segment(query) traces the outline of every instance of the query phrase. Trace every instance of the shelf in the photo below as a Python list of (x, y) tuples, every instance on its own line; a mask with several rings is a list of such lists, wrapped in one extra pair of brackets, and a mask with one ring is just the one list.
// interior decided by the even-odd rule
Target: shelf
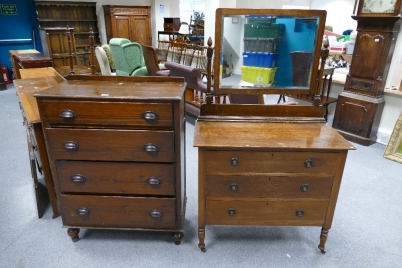
[(97, 19), (38, 19), (39, 22), (97, 22)]

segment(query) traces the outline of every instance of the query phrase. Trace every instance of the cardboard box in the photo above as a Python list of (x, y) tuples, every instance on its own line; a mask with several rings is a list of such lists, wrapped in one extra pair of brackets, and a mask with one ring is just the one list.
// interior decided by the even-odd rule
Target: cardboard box
[(340, 52), (344, 54), (346, 54), (346, 50), (349, 43), (350, 45), (351, 41), (339, 42), (332, 41), (331, 43), (330, 41), (330, 45), (329, 47), (330, 51)]

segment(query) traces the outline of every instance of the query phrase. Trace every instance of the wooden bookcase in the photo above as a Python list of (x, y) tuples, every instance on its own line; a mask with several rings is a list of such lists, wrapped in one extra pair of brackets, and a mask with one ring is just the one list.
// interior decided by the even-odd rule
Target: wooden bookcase
[(72, 29), (73, 44), (72, 51), (75, 55), (75, 60), (74, 64), (89, 66), (89, 57), (90, 53), (89, 48), (89, 32), (92, 27), (94, 34), (95, 46), (100, 46), (100, 41), (99, 37), (98, 22), (96, 12), (96, 2), (81, 2), (59, 1), (35, 1), (36, 8), (43, 49), (46, 54), (54, 59), (54, 67), (66, 66), (68, 61), (68, 48), (65, 44), (64, 38), (67, 25)]

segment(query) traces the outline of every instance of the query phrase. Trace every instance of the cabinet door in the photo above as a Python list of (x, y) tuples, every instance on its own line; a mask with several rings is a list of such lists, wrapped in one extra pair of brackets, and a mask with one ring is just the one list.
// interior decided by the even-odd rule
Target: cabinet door
[(386, 60), (387, 55), (383, 55), (386, 50), (384, 49), (388, 44), (388, 35), (383, 33), (373, 32), (362, 32), (357, 35), (357, 40), (350, 72), (350, 75), (370, 79), (376, 79), (383, 74), (382, 73), (384, 66), (384, 59)]
[(145, 45), (152, 46), (151, 30), (150, 23), (150, 19), (147, 17), (134, 17), (134, 16), (130, 18), (130, 40), (134, 42), (136, 42), (142, 45)]
[(130, 40), (133, 41), (130, 37), (129, 31), (130, 23), (130, 17), (128, 16), (115, 16), (113, 20), (112, 18), (112, 24), (113, 38), (125, 38)]

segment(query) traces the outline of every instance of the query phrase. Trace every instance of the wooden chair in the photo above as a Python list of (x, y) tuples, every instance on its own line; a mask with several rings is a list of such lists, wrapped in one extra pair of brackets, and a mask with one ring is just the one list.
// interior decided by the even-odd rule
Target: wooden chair
[(159, 64), (158, 63), (158, 59), (156, 50), (152, 47), (150, 46), (142, 45), (143, 56), (148, 73), (149, 76), (168, 76), (170, 71), (166, 69), (162, 70)]
[(66, 29), (66, 33), (65, 35), (67, 40), (68, 52), (68, 60), (69, 66), (63, 66), (54, 68), (62, 75), (66, 76), (70, 74), (77, 74), (82, 75), (95, 74), (95, 70), (94, 41), (93, 31), (91, 27), (89, 36), (90, 52), (90, 67), (83, 65), (79, 65), (77, 59), (77, 54), (75, 46), (74, 36), (72, 33), (73, 29), (67, 25)]
[[(207, 55), (207, 46), (197, 46), (195, 54), (196, 60), (196, 68), (201, 69), (202, 79), (207, 76), (207, 66), (208, 62)], [(212, 69), (211, 73), (213, 74), (213, 69)], [(213, 63), (211, 63), (212, 67), (213, 68)], [(213, 81), (213, 75), (211, 77)]]
[[(329, 97), (330, 92), (332, 83), (332, 78), (335, 68), (331, 67), (332, 68), (325, 68), (324, 71), (322, 79), (322, 86), (318, 93), (320, 97), (319, 99), (315, 99), (315, 95), (313, 94), (309, 95), (301, 94), (294, 94), (288, 95), (286, 96), (290, 97), (311, 103), (314, 103), (314, 101), (318, 101), (318, 105), (322, 106), (325, 108), (325, 112), (324, 117), (327, 122), (328, 112), (328, 108), (329, 104), (337, 102), (337, 98), (331, 97)], [(282, 100), (285, 101), (285, 96), (281, 94), (280, 100), (279, 98), (278, 103)], [(320, 84), (319, 82), (318, 85)]]
[(166, 62), (168, 57), (170, 46), (171, 41), (159, 40), (158, 41), (158, 47), (156, 50), (158, 58), (158, 63), (162, 63)]
[(104, 75), (115, 75), (117, 74), (113, 72), (112, 74), (111, 69), (107, 55), (105, 51), (102, 47), (99, 46), (95, 48), (95, 54), (99, 64), (101, 70), (101, 74)]
[(197, 46), (193, 44), (186, 44), (185, 43), (184, 48), (182, 55), (182, 64), (186, 65), (187, 66), (191, 66), (192, 64), (195, 52), (197, 50)]
[(182, 59), (183, 51), (185, 47), (186, 44), (184, 40), (178, 39), (174, 40), (172, 40), (170, 45), (171, 49), (172, 55), (171, 61), (180, 64)]

